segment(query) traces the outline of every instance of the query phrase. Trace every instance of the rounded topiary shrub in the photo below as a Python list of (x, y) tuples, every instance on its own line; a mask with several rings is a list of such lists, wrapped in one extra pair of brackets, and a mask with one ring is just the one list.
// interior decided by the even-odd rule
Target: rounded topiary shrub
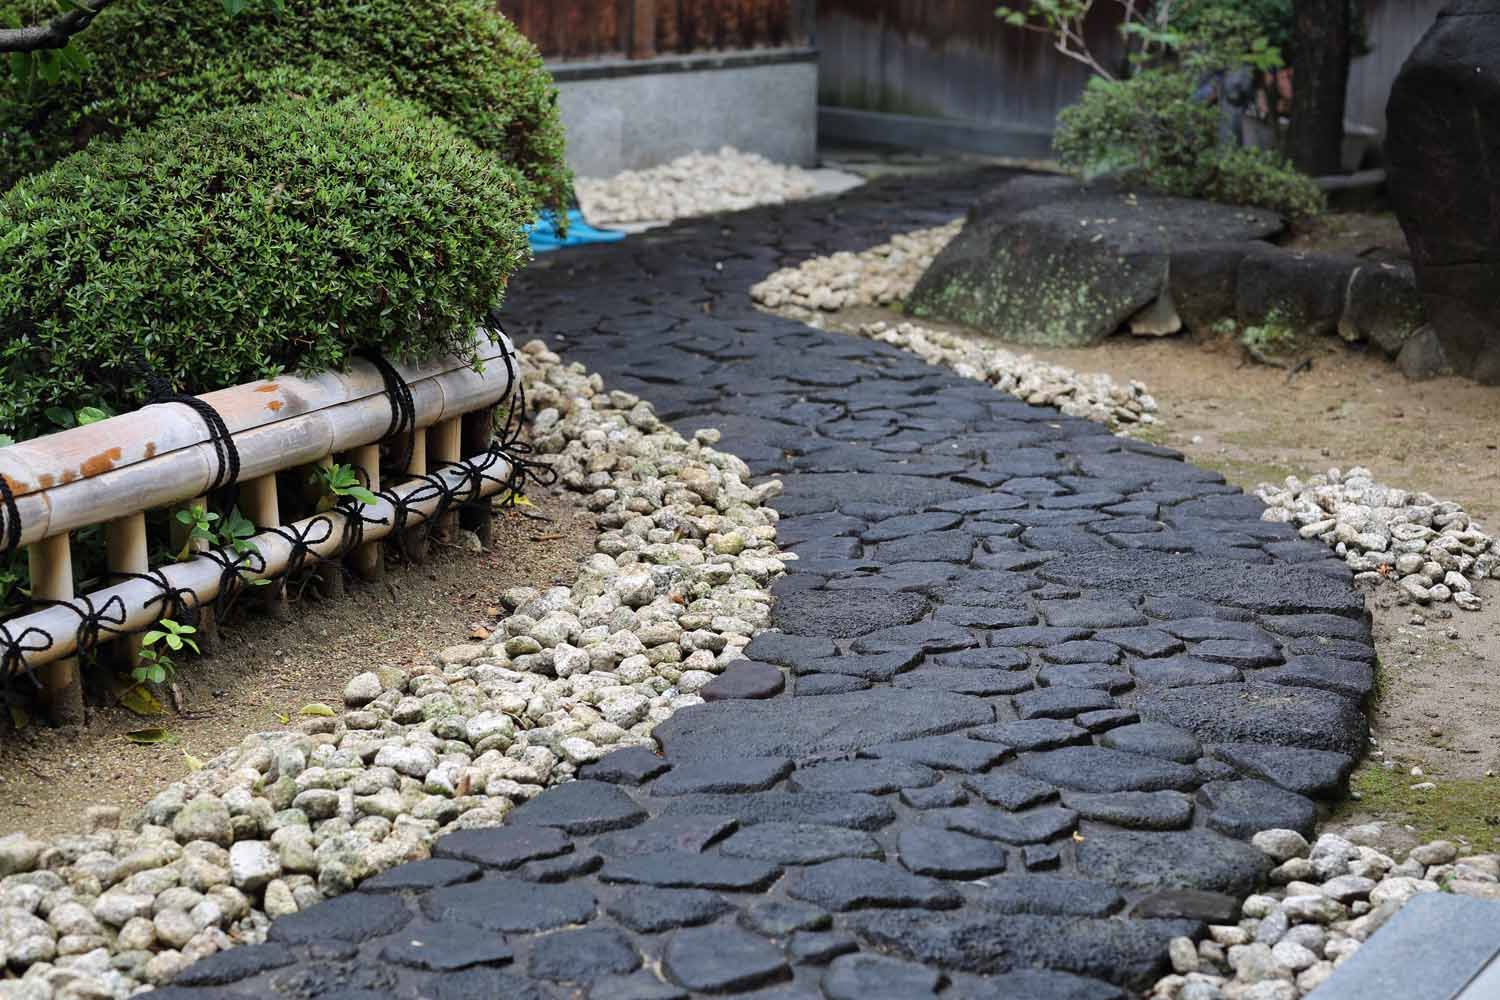
[[(78, 149), (100, 133), (113, 134), (169, 116), (254, 102), (272, 94), (299, 94), (310, 100), (345, 96), (379, 87), (449, 121), (465, 136), (518, 169), (522, 192), (537, 207), (566, 205), (570, 181), (563, 159), (564, 145), (554, 86), (535, 47), (484, 0), (287, 0), (278, 14), (269, 0), (257, 0), (238, 16), (227, 15), (222, 0), (121, 0), (105, 10), (74, 42), (89, 63), (79, 79), (38, 87), (30, 98), (0, 102), (0, 189)], [(0, 23), (33, 23), (51, 11), (37, 0), (0, 0)]]
[(510, 169), (419, 108), (399, 101), (349, 99), (325, 104), (288, 99), (172, 120), (114, 142), (100, 142), (0, 195), (0, 380), (0, 429), (21, 438), (44, 431), (46, 408), (100, 404), (122, 410), (142, 403), (141, 364), (194, 394), (295, 368), (337, 368), (356, 348), (372, 347), (397, 360), (471, 351), (476, 323), (501, 298), (507, 278), (530, 258), (522, 226), (532, 215)]

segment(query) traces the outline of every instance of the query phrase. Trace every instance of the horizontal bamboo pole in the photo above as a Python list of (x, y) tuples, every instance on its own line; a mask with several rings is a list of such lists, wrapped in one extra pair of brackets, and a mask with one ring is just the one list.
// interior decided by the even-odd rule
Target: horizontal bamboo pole
[[(178, 503), (204, 494), (212, 485), (218, 462), (202, 420), (186, 407), (161, 403), (92, 424), (0, 448), (0, 471), (15, 493), (22, 526), (21, 544), (29, 544), (128, 514)], [(231, 432), (240, 457), (240, 480), (250, 480), (379, 441), (390, 425), (391, 405), (376, 367), (358, 360), (344, 373), (325, 373), (311, 378), (287, 377), (220, 390), (200, 397), (215, 407)], [(482, 373), (454, 358), (438, 363), (398, 369), (411, 386), (417, 427), (426, 427), (493, 404), (511, 392), (504, 356), (515, 352), (507, 337), (481, 344)]]
[[(50, 606), (0, 624), (17, 638), (35, 629), (52, 637), (52, 645), (46, 650), (22, 649), (21, 662), (30, 670), (76, 653), (78, 616), (64, 607)], [(118, 597), (125, 609), (124, 622), (110, 625), (116, 630), (135, 631), (151, 626), (162, 616), (158, 585), (146, 580), (129, 580), (91, 593), (95, 606), (100, 608)], [(202, 557), (162, 567), (160, 572), (174, 589), (191, 590), (203, 604), (218, 597), (222, 567), (210, 558)], [(314, 515), (285, 528), (300, 535), (312, 529), (308, 547), (315, 555), (331, 558), (342, 554), (342, 514)], [(293, 553), (293, 543), (269, 530), (251, 538), (265, 564), (259, 571), (246, 574), (251, 579), (276, 577), (286, 570)], [(408, 526), (423, 524), (437, 507), (440, 498), (429, 483), (419, 479), (389, 491), (402, 499), (421, 495), (408, 512)], [(361, 508), (365, 517), (386, 522), (364, 524), (363, 540), (374, 541), (390, 535), (396, 510), (390, 500), (382, 496), (377, 505)], [(487, 453), (471, 457), (468, 463), (481, 467), (493, 461), (481, 483), (481, 495), (488, 497), (500, 491), (512, 468), (504, 459), (491, 459)], [(464, 466), (455, 466), (436, 472), (448, 486), (466, 494), (468, 477)], [(321, 517), (332, 521), (333, 530), (323, 539), (324, 532), (313, 524)]]

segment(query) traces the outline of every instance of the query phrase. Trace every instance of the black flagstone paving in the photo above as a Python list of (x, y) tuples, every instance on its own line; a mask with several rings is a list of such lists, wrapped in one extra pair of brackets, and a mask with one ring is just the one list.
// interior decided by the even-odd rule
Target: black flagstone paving
[(724, 994), (771, 998), (1103, 1000), (1137, 995), (1166, 969), (1167, 940), (1231, 918), (1269, 866), (1245, 841), (1261, 828), (1312, 829), (1320, 798), (1338, 795), (1367, 733), (1358, 701), (1370, 690), (1374, 659), (1366, 613), (1343, 564), (1287, 527), (1258, 520), (1262, 505), (1165, 449), (1112, 436), (1099, 425), (1027, 405), (890, 348), (753, 311), (746, 289), (779, 266), (952, 219), (997, 173), (880, 183), (841, 198), (689, 222), (615, 246), (549, 254), (511, 286), (507, 311), (517, 341), (539, 334), (618, 388), (641, 394), (680, 429), (723, 428), (722, 446), (783, 481), (781, 541), (802, 556), (775, 587), (777, 628), (750, 643), (752, 660), (715, 681), (717, 700), (679, 713), (655, 731), (663, 752), (620, 750), (514, 811), (505, 826), (439, 840), (434, 857), (373, 878), (358, 891), (274, 923), (268, 944), (233, 950), (190, 966), (162, 999), (215, 997), (641, 1000)]

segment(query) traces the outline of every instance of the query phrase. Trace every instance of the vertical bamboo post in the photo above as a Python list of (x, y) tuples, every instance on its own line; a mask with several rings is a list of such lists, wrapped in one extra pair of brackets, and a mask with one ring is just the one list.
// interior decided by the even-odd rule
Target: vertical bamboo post
[[(463, 426), (462, 447), (466, 457), (483, 453), (490, 445), (494, 437), (494, 406), (464, 415), (462, 419)], [(460, 512), (460, 524), (465, 528), (474, 531), (485, 548), (489, 548), (493, 541), (494, 521), (489, 500), (484, 499)]]
[[(418, 564), (424, 562), (428, 553), (429, 526), (425, 522), (420, 525), (409, 525), (399, 538), (394, 539), (404, 557)], [(427, 475), (427, 431), (423, 429), (414, 429), (412, 433), (409, 456), (405, 473), (409, 477), (419, 477)]]
[[(454, 417), (438, 422), (428, 430), (428, 450), (431, 461), (435, 464), (453, 463), (462, 460), (462, 423), (460, 418)], [(451, 543), (457, 539), (458, 517), (457, 511), (450, 511), (439, 518), (434, 528), (442, 539)]]
[[(365, 580), (374, 581), (381, 578), (383, 567), (383, 549), (380, 541), (363, 542), (351, 556), (351, 563), (356, 573)], [(380, 447), (377, 443), (356, 448), (350, 457), (356, 469), (364, 472), (367, 486), (373, 493), (381, 490), (380, 475)]]
[[(144, 512), (139, 512), (108, 523), (105, 530), (108, 568), (111, 573), (128, 574), (143, 574), (149, 571), (148, 544)], [(127, 670), (138, 666), (141, 641), (140, 635), (131, 635), (123, 638), (118, 645), (120, 657), (125, 663)]]
[[(335, 599), (343, 597), (345, 592), (343, 573), (341, 564), (337, 562), (326, 562), (318, 564), (316, 571), (318, 578), (318, 591), (325, 599)], [(327, 455), (317, 461), (316, 466), (324, 470), (332, 469), (335, 463), (333, 455)], [(335, 522), (334, 530), (339, 530), (338, 518), (343, 515), (330, 515)]]
[[(74, 597), (70, 536), (61, 534), (28, 546), (28, 560), (33, 599), (67, 601)], [(65, 726), (83, 725), (85, 718), (78, 656), (71, 656), (48, 664), (38, 670), (43, 700), (50, 720), (54, 725)]]
[[(240, 484), (240, 503), (243, 515), (260, 528), (273, 528), (281, 525), (276, 475), (272, 473)], [(285, 620), (290, 617), (285, 577), (276, 580), (263, 588), (263, 606), (268, 615), (277, 620)]]

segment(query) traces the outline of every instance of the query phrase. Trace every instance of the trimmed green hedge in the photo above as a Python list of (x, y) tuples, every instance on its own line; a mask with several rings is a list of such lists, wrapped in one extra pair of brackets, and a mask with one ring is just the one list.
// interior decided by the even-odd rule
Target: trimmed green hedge
[(337, 368), (356, 348), (373, 347), (393, 358), (419, 358), (472, 350), (475, 323), (500, 300), (508, 277), (530, 258), (522, 225), (533, 219), (531, 201), (518, 191), (515, 172), (415, 105), (389, 99), (348, 98), (334, 103), (286, 99), (172, 120), (113, 142), (100, 142), (0, 195), (0, 380), (0, 429), (21, 438), (48, 431), (45, 409), (100, 404), (120, 410), (140, 404), (141, 381), (131, 366), (138, 358), (188, 392), (208, 391), (292, 368)]
[[(231, 18), (218, 0), (124, 0), (106, 9), (75, 41), (90, 63), (81, 80), (42, 87), (31, 100), (0, 100), (0, 190), (71, 153), (100, 133), (114, 134), (174, 115), (254, 102), (279, 93), (299, 93), (310, 99), (336, 98), (381, 88), (451, 122), (466, 138), (496, 153), (521, 174), (522, 193), (538, 207), (565, 207), (570, 187), (555, 89), (535, 47), (484, 0), (287, 0), (284, 13), (275, 14), (265, 2)], [(0, 0), (0, 22), (34, 21), (49, 6), (36, 0)]]

